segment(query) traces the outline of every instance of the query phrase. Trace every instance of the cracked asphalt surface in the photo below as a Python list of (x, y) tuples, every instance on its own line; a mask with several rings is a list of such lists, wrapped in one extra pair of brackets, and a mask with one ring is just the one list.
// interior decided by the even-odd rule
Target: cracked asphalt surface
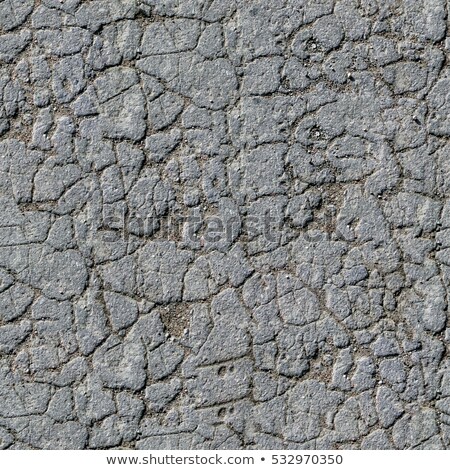
[(450, 447), (450, 377), (448, 303), (450, 277), (450, 85), (447, 0), (40, 0), (9, 0), (0, 4), (0, 447), (6, 449), (444, 449)]

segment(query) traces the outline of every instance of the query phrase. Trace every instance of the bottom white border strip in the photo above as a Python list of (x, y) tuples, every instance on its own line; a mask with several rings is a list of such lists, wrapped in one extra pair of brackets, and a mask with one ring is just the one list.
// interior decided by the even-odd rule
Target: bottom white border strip
[(245, 450), (229, 451), (151, 450), (139, 451), (135, 450), (63, 451), (39, 450), (5, 450), (0, 453), (0, 468), (7, 469), (11, 468), (47, 470), (60, 469), (69, 470), (129, 468), (188, 469), (198, 468), (203, 469), (217, 469), (222, 467), (264, 469), (289, 468), (307, 469), (328, 468), (351, 470), (372, 469), (385, 470), (399, 468), (405, 468), (412, 470), (430, 467), (434, 469), (450, 468), (449, 458), (450, 454), (445, 451), (418, 450), (406, 451), (356, 451), (352, 450), (332, 451), (259, 451)]

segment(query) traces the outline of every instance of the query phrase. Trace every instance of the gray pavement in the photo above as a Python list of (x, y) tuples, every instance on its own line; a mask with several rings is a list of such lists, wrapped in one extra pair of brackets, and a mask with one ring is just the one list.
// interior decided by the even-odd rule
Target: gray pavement
[(0, 447), (6, 449), (444, 449), (450, 447), (450, 377), (448, 303), (450, 280), (450, 44), (447, 0), (8, 0), (0, 4)]

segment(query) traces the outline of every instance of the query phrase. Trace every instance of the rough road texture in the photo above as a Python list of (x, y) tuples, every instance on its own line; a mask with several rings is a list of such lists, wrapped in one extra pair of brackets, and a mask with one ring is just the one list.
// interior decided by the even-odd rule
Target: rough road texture
[[(91, 0), (4, 0), (0, 4), (0, 446), (5, 449), (55, 448), (218, 449), (228, 448), (351, 449), (434, 449), (450, 447), (450, 378), (448, 300), (450, 281), (450, 46), (446, 0)], [(224, 224), (225, 234), (211, 236), (209, 219)], [(190, 218), (180, 229), (167, 230), (167, 221)]]

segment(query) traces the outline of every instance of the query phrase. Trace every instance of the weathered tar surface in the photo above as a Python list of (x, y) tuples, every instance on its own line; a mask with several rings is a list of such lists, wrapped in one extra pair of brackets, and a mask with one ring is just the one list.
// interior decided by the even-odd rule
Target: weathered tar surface
[(448, 305), (450, 278), (450, 86), (448, 16), (446, 0), (10, 0), (0, 2), (0, 446), (9, 449), (103, 448), (172, 449), (274, 448), (301, 449), (439, 449), (450, 447), (450, 377)]

